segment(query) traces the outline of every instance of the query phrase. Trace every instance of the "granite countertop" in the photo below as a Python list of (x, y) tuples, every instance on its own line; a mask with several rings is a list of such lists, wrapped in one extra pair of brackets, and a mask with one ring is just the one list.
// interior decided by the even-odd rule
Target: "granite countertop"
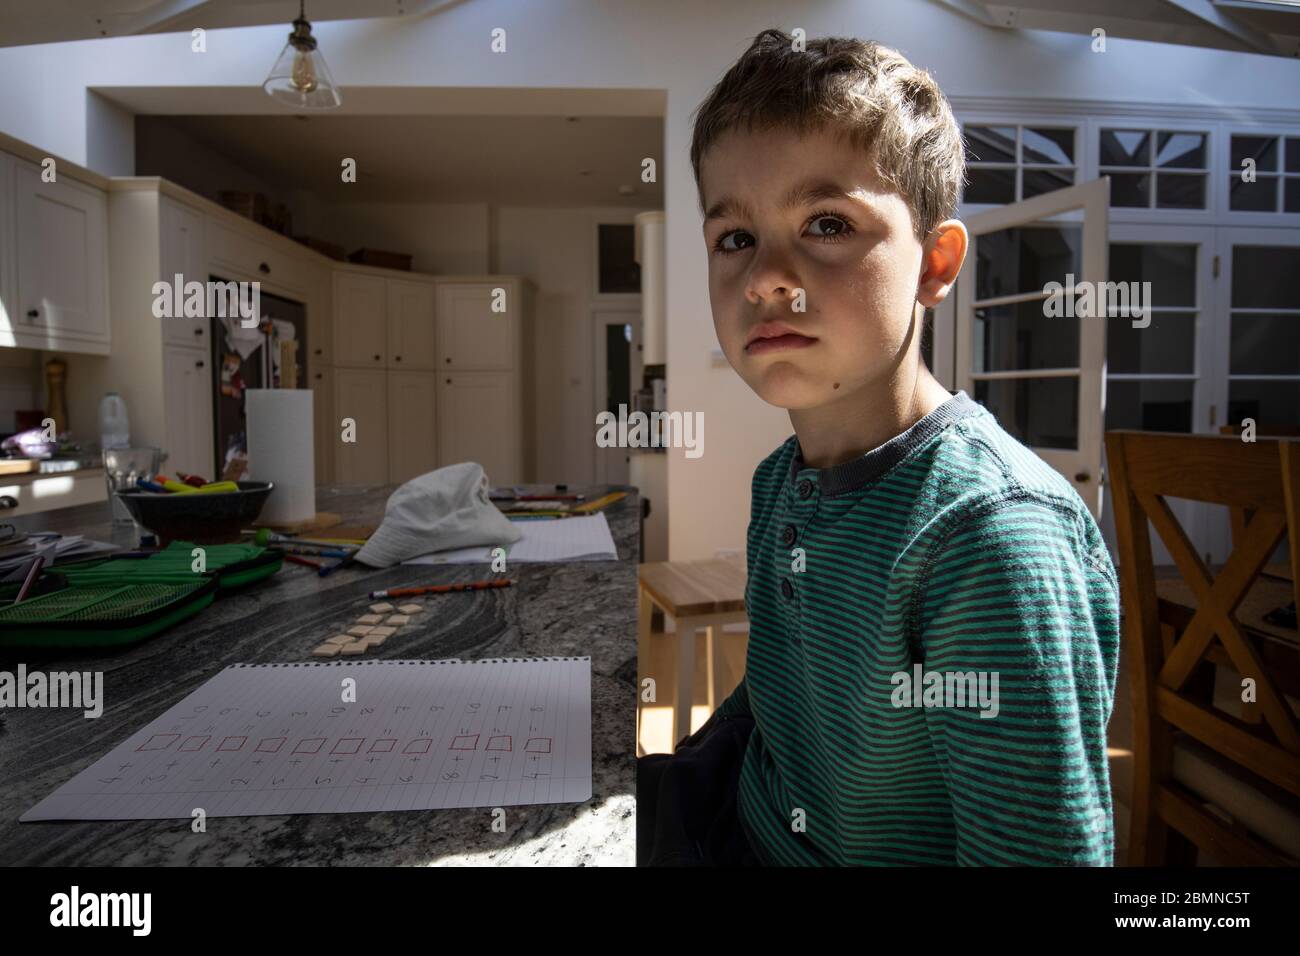
[[(189, 820), (17, 822), (22, 813), (230, 664), (310, 660), (311, 649), (364, 612), (369, 591), (392, 587), (475, 580), (483, 575), (481, 565), (452, 565), (372, 569), (354, 564), (322, 579), (313, 570), (288, 563), (269, 580), (221, 598), (194, 618), (139, 645), (113, 651), (0, 650), (0, 670), (104, 671), (103, 715), (89, 720), (77, 709), (3, 709), (0, 720), (0, 865), (634, 865), (635, 857), (636, 614), (640, 503), (635, 489), (624, 486), (569, 487), (591, 499), (616, 489), (629, 494), (605, 510), (620, 559), (511, 566), (515, 587), (440, 597), (439, 613), (427, 613), (362, 659), (413, 659), (564, 656), (591, 656), (593, 798), (583, 803), (507, 807), (505, 832), (492, 832), (492, 808), (209, 818), (206, 833), (192, 833)], [(378, 524), (391, 487), (318, 488), (318, 510), (341, 513), (346, 524)], [(14, 520), (24, 530), (47, 529), (112, 541), (106, 502)]]

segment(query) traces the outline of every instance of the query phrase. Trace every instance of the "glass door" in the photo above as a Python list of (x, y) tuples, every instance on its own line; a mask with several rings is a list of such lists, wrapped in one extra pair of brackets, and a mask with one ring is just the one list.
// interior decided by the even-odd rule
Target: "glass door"
[[(972, 245), (956, 289), (956, 305), (952, 313), (954, 382), (998, 417), (1000, 424), (1067, 478), (1097, 518), (1102, 505), (1102, 438), (1104, 403), (1105, 320), (1082, 314), (1088, 307), (1076, 292), (1089, 284), (1096, 291), (1107, 278), (1108, 179), (1101, 179), (1038, 196), (966, 219)], [(943, 347), (936, 336), (935, 363), (942, 366)]]

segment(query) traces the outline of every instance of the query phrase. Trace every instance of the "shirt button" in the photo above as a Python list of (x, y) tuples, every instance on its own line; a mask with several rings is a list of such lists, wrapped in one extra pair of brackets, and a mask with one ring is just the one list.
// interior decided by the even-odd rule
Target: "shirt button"
[(784, 545), (789, 546), (793, 544), (797, 536), (797, 529), (792, 525), (786, 525), (782, 530), (781, 535), (781, 539)]
[(793, 585), (791, 583), (788, 579), (783, 579), (781, 585), (781, 590), (785, 599), (789, 600), (793, 597), (794, 591)]
[(813, 491), (813, 486), (811, 481), (807, 479), (803, 479), (798, 483), (797, 490), (800, 497), (806, 499), (812, 495)]

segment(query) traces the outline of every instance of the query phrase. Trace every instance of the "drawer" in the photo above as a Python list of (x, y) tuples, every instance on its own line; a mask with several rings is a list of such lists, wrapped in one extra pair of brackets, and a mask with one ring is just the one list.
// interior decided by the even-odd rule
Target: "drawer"
[(103, 472), (96, 470), (29, 476), (0, 476), (0, 521), (76, 505), (107, 501), (107, 481)]

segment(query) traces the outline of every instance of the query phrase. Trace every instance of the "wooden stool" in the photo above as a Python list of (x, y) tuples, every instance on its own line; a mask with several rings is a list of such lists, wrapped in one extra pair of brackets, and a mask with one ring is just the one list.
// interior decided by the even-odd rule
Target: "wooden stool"
[(639, 566), (639, 638), (649, 640), (654, 607), (659, 608), (675, 621), (678, 643), (677, 690), (672, 722), (672, 746), (691, 733), (695, 629), (705, 627), (708, 682), (708, 704), (711, 712), (721, 702), (716, 673), (714, 640), (715, 630), (726, 624), (747, 621), (744, 597), (746, 582), (746, 566), (734, 560), (716, 559), (696, 561), (647, 563)]

